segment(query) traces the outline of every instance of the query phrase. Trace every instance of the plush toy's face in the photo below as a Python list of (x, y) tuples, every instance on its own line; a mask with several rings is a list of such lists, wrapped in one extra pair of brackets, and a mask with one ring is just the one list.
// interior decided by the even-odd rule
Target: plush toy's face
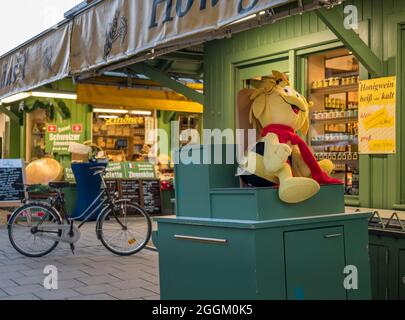
[(271, 123), (280, 124), (286, 125), (291, 127), (296, 130), (301, 129), (304, 125), (308, 118), (309, 112), (309, 105), (305, 98), (295, 90), (288, 86), (283, 87), (279, 86), (276, 86), (272, 94), (266, 98), (271, 100), (267, 102), (270, 106), (269, 111), (270, 119)]
[(255, 117), (260, 123), (263, 128), (271, 124), (280, 124), (288, 126), (297, 131), (300, 130), (305, 134), (307, 133), (309, 126), (309, 110), (313, 105), (307, 101), (306, 98), (288, 85), (277, 84), (273, 86), (273, 88), (265, 94), (260, 95), (253, 105), (253, 113)]

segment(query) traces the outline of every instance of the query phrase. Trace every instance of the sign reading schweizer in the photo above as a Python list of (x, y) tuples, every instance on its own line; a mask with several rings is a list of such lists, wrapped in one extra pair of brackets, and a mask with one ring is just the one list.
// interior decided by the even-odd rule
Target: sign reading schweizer
[(48, 124), (45, 137), (46, 139), (46, 152), (49, 154), (70, 154), (69, 149), (71, 143), (83, 143), (85, 139), (83, 128), (83, 124), (78, 124), (61, 123), (57, 124)]
[(105, 0), (75, 17), (72, 33), (72, 48), (71, 71), (76, 74), (122, 60), (127, 59), (131, 56), (171, 42), (198, 34), (216, 30), (238, 20), (272, 7), (288, 2), (288, 0), (142, 0)]

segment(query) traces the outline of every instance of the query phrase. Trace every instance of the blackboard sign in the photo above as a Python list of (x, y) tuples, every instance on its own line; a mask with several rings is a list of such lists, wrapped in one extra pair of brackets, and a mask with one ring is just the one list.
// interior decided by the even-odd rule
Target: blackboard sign
[(149, 213), (150, 214), (157, 214), (161, 213), (161, 200), (160, 185), (160, 181), (158, 180), (143, 180), (142, 182), (144, 206), (145, 211)]
[(25, 181), (24, 176), (24, 164), (22, 160), (18, 159), (0, 159), (0, 204), (16, 202), (23, 200), (25, 196), (24, 191), (24, 187), (23, 185)]
[(138, 180), (121, 180), (121, 186), (122, 198), (131, 200), (131, 202), (133, 202), (137, 204), (140, 204), (140, 181)]
[[(128, 199), (133, 203), (138, 205), (144, 208), (147, 213), (152, 214), (161, 214), (162, 210), (162, 203), (160, 185), (160, 180), (149, 180), (127, 179), (106, 179), (108, 191), (112, 193), (117, 191), (120, 199)], [(134, 214), (137, 212), (129, 212), (129, 214)]]

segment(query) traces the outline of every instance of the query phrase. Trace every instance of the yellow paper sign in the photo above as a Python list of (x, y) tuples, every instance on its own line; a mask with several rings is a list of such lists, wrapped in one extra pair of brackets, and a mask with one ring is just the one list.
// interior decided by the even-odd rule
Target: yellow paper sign
[(369, 149), (372, 151), (384, 151), (389, 152), (395, 149), (395, 142), (392, 140), (372, 140), (368, 142), (369, 146)]
[(390, 154), (396, 152), (396, 129), (395, 125), (396, 109), (396, 77), (381, 78), (361, 81), (359, 85), (359, 153), (364, 154)]
[(373, 114), (369, 116), (364, 120), (363, 119), (364, 125), (367, 131), (368, 130), (373, 127), (374, 127), (380, 123), (382, 121), (387, 118), (388, 118), (388, 113), (386, 108), (384, 107)]

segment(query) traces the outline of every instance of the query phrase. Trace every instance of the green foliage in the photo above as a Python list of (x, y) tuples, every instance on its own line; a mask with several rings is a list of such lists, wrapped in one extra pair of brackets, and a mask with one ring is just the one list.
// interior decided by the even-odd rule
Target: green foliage
[(64, 120), (71, 118), (71, 114), (70, 110), (64, 101), (60, 99), (50, 99), (48, 100), (36, 100), (35, 102), (28, 104), (22, 104), (19, 111), (20, 122), (21, 126), (23, 123), (23, 119), (24, 113), (31, 113), (38, 109), (45, 110), (47, 118), (51, 121), (55, 121), (55, 105), (58, 111)]
[(65, 120), (70, 118), (71, 117), (71, 113), (70, 110), (64, 101), (65, 100), (57, 99), (56, 101), (59, 108), (60, 113), (63, 119)]

